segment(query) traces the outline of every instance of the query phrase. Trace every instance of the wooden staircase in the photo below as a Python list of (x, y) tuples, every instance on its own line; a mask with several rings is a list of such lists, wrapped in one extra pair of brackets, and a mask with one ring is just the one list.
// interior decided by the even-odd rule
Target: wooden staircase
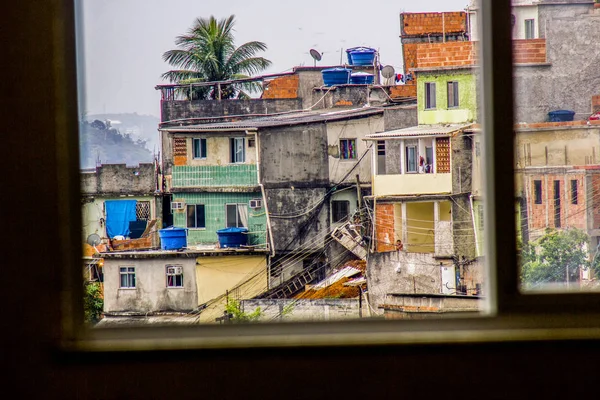
[(306, 285), (314, 281), (317, 276), (316, 268), (312, 267), (302, 271), (295, 275), (285, 282), (255, 297), (257, 299), (274, 299), (289, 298), (304, 290)]

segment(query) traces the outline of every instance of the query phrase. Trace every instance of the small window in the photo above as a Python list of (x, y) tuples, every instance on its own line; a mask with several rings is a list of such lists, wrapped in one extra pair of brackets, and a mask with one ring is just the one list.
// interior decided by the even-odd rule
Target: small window
[(236, 227), (240, 228), (243, 227), (247, 227), (248, 223), (248, 208), (247, 204), (226, 204), (226, 227)]
[(433, 82), (426, 82), (425, 85), (425, 109), (435, 109), (436, 107), (436, 84)]
[(206, 228), (205, 221), (205, 205), (198, 204), (196, 205), (187, 205), (187, 228)]
[(386, 153), (385, 141), (384, 140), (381, 140), (377, 141), (377, 154), (381, 156), (384, 156)]
[(183, 287), (183, 266), (167, 265), (166, 268), (167, 287), (173, 288), (178, 287)]
[(542, 184), (541, 180), (534, 180), (534, 190), (535, 204), (542, 204)]
[(335, 223), (345, 221), (349, 214), (350, 202), (346, 200), (344, 201), (331, 201), (332, 213), (332, 222)]
[(340, 158), (346, 160), (351, 159), (355, 159), (357, 158), (356, 153), (356, 140), (354, 139), (341, 139), (340, 142)]
[(534, 39), (535, 37), (535, 20), (533, 19), (526, 19), (525, 22), (525, 39)]
[(120, 288), (135, 288), (136, 284), (135, 267), (120, 267)]
[(252, 139), (248, 139), (248, 148), (254, 148), (255, 146), (255, 140), (253, 137)]
[(245, 163), (245, 138), (230, 138), (231, 161), (233, 163)]
[(433, 173), (433, 147), (425, 147), (425, 153), (426, 155), (424, 172), (427, 173)]
[(136, 206), (136, 220), (141, 221), (147, 221), (151, 219), (150, 206), (150, 201), (137, 201)]
[(417, 172), (416, 148), (416, 146), (407, 146), (406, 149), (406, 172)]
[(193, 158), (196, 159), (204, 159), (207, 157), (206, 140), (207, 139), (195, 138), (193, 140)]
[(576, 180), (571, 180), (571, 204), (578, 204), (578, 181)]
[(447, 83), (448, 108), (455, 108), (459, 106), (459, 93), (458, 82), (454, 81)]

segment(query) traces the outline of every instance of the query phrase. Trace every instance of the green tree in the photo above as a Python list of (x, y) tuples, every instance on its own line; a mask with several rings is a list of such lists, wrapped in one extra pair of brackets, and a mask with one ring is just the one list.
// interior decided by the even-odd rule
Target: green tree
[(84, 290), (84, 318), (86, 322), (91, 323), (95, 323), (99, 321), (101, 317), (103, 310), (103, 296), (101, 287), (99, 282), (89, 282), (85, 283)]
[[(259, 73), (271, 65), (271, 61), (255, 55), (261, 51), (268, 49), (265, 43), (257, 41), (248, 42), (236, 47), (234, 41), (233, 29), (235, 16), (231, 15), (226, 19), (217, 20), (212, 15), (209, 19), (201, 18), (197, 19), (186, 35), (177, 36), (175, 43), (178, 48), (163, 53), (163, 60), (178, 69), (168, 71), (161, 76), (173, 83), (184, 84), (246, 78), (253, 74)], [(221, 86), (221, 99), (250, 97), (245, 91), (256, 91), (260, 86), (255, 83), (238, 84)], [(218, 97), (218, 91), (214, 88), (204, 86), (194, 88), (191, 92), (187, 91), (186, 95), (192, 99), (214, 99)]]
[(226, 312), (232, 316), (231, 322), (236, 323), (242, 323), (255, 322), (259, 320), (262, 315), (262, 311), (260, 307), (256, 308), (252, 313), (243, 312), (241, 309), (241, 303), (238, 301), (233, 299), (229, 299), (226, 306)]
[(549, 282), (568, 282), (578, 282), (581, 268), (591, 268), (598, 271), (600, 263), (600, 257), (595, 257), (591, 261), (587, 246), (590, 237), (583, 231), (578, 229), (568, 229), (559, 231), (553, 230), (547, 230), (545, 235), (533, 243), (523, 245), (521, 252), (521, 280), (523, 284), (530, 287)]

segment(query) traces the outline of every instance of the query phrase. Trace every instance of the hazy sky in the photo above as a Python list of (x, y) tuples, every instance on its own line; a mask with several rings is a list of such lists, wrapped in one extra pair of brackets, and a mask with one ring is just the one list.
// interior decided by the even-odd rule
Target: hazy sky
[(382, 64), (394, 66), (398, 71), (402, 66), (401, 49), (399, 35), (399, 12), (460, 11), (467, 6), (469, 0), (423, 0), (419, 1), (397, 0), (304, 0), (292, 2), (277, 0), (83, 0), (83, 47), (86, 99), (82, 112), (89, 114), (129, 112), (159, 116), (160, 93), (153, 88), (162, 82), (160, 75), (171, 68), (162, 59), (162, 53), (174, 47), (174, 40), (177, 35), (186, 33), (196, 18), (214, 15), (218, 20), (235, 13), (236, 19), (235, 36), (237, 45), (253, 40), (264, 41), (269, 49), (262, 55), (274, 63), (265, 73), (287, 72), (296, 65), (314, 65), (308, 51), (313, 47), (324, 54), (318, 65), (336, 65), (340, 63), (340, 51), (346, 57), (345, 49), (358, 46), (365, 46), (379, 49)]

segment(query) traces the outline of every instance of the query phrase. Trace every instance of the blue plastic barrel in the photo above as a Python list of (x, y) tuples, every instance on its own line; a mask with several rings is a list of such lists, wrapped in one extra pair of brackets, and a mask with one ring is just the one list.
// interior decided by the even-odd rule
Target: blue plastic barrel
[(351, 74), (351, 82), (349, 83), (356, 84), (373, 84), (374, 78), (373, 74), (370, 74), (362, 72), (359, 72)]
[(331, 86), (335, 85), (348, 84), (350, 81), (350, 75), (351, 69), (336, 67), (338, 68), (334, 68), (326, 69), (322, 70), (322, 75), (325, 86)]
[(575, 113), (574, 111), (568, 110), (556, 110), (548, 113), (550, 122), (556, 122), (573, 121)]
[(166, 250), (176, 250), (181, 249), (187, 246), (187, 228), (177, 228), (172, 226), (159, 230), (159, 234), (161, 242), (161, 249)]
[(243, 245), (247, 245), (248, 239), (248, 228), (243, 228), (232, 227), (223, 229), (217, 231), (218, 240), (221, 248), (238, 248)]
[(352, 65), (362, 66), (373, 65), (376, 52), (376, 50), (372, 48), (364, 47), (356, 47), (347, 50), (349, 64)]

